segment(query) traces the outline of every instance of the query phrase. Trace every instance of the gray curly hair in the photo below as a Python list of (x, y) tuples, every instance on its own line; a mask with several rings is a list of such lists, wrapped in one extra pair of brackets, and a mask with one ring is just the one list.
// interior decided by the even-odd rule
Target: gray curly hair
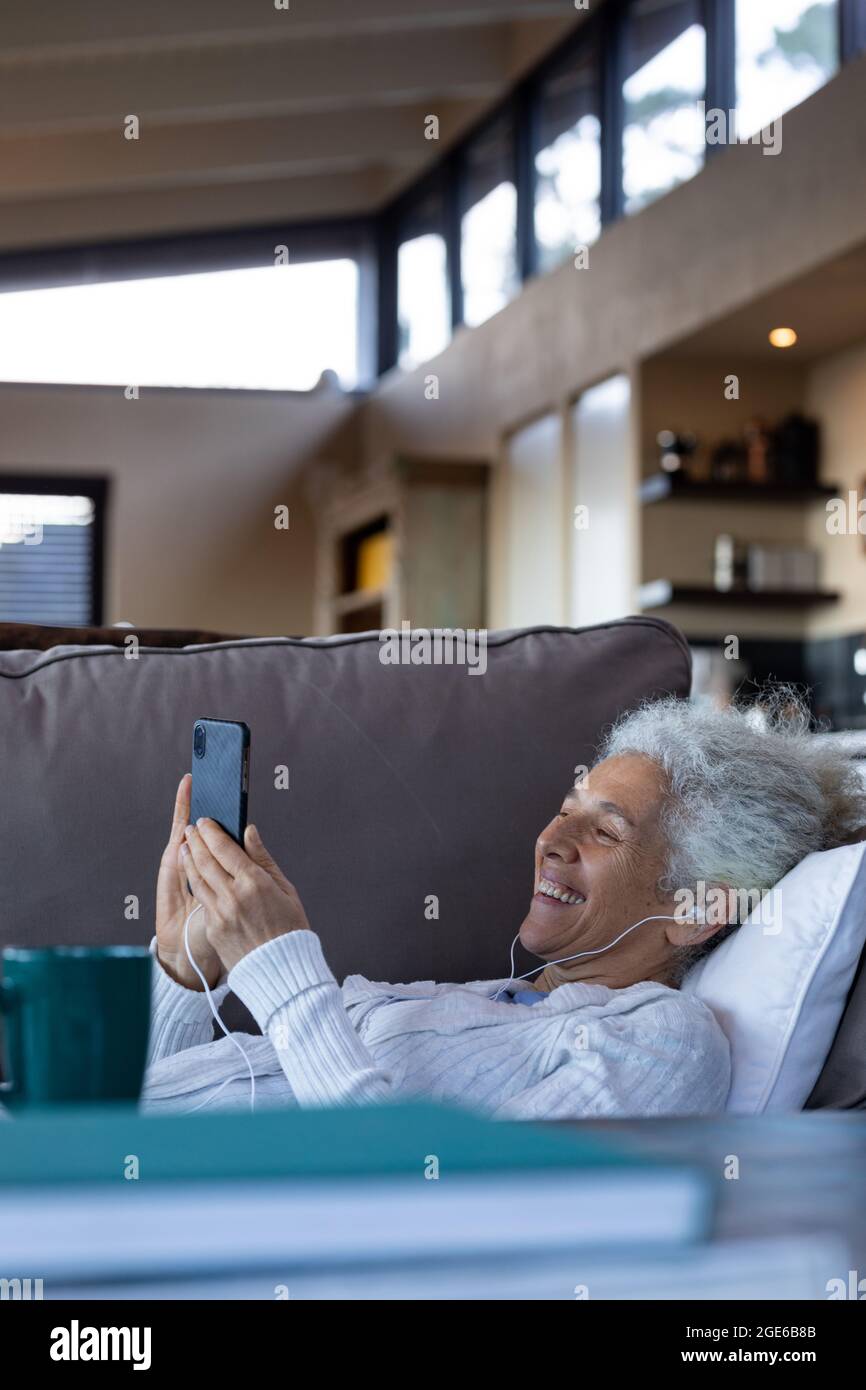
[[(669, 789), (660, 824), (669, 848), (666, 870), (658, 887), (667, 892), (702, 881), (736, 890), (738, 895), (770, 889), (809, 852), (838, 847), (866, 822), (866, 791), (850, 754), (831, 740), (818, 738), (804, 699), (791, 687), (776, 687), (751, 706), (735, 704), (721, 708), (668, 698), (648, 703), (620, 718), (606, 734), (596, 761), (624, 754), (644, 755), (662, 768)], [(730, 933), (721, 931), (690, 955), (690, 964)]]

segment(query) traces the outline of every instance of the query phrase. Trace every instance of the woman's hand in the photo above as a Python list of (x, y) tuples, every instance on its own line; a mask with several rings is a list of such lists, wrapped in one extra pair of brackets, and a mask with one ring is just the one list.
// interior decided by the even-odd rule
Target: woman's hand
[(269, 940), (294, 930), (309, 929), (309, 924), (297, 892), (267, 851), (255, 827), (248, 826), (242, 848), (212, 820), (204, 819), (184, 830), (186, 841), (181, 853), (181, 860), (195, 899), (204, 905), (209, 943), (218, 954), (226, 970), (231, 970), (243, 956)]
[[(184, 844), (184, 834), (189, 820), (191, 785), (191, 776), (187, 773), (181, 780), (178, 788), (170, 837), (161, 859), (156, 891), (156, 931), (159, 960), (171, 977), (187, 988), (202, 991), (202, 984), (190, 965), (184, 949), (183, 930), (186, 919), (198, 904), (187, 889), (187, 875), (180, 861), (180, 851)], [(190, 922), (189, 937), (192, 955), (211, 988), (218, 982), (222, 970), (220, 958), (207, 939), (208, 912), (203, 907)]]

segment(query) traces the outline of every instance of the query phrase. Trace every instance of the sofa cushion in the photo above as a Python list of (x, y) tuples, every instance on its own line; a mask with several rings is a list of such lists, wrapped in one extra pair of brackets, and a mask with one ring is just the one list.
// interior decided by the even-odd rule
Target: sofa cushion
[(255, 639), (173, 649), (141, 649), (137, 660), (115, 647), (62, 647), (44, 653), (0, 652), (0, 762), (3, 770), (0, 944), (146, 942), (152, 935), (155, 879), (179, 777), (190, 765), (192, 723), (198, 717), (246, 720), (251, 729), (250, 817), (299, 892), (337, 977), (353, 972), (394, 982), (422, 979), (460, 980), (508, 974), (509, 948), (531, 895), (534, 839), (558, 807), (578, 764), (588, 764), (605, 725), (647, 697), (690, 692), (690, 657), (684, 638), (665, 622), (640, 617), (581, 630), (545, 628), (488, 634), (485, 675), (471, 674), (465, 665), (383, 665), (377, 633), (322, 639)]
[(0, 651), (33, 650), (48, 650), (58, 646), (81, 645), (110, 645), (123, 647), (128, 637), (134, 634), (142, 646), (175, 647), (229, 640), (235, 634), (219, 634), (206, 632), (159, 629), (144, 629), (133, 626), (89, 627), (67, 627), (30, 623), (0, 622)]

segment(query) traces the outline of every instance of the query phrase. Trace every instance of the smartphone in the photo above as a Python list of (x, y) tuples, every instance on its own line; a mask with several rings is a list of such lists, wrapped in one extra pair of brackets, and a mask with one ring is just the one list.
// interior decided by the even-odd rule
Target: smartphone
[(202, 718), (195, 721), (193, 731), (192, 782), (190, 820), (193, 825), (201, 817), (210, 817), (242, 846), (246, 827), (249, 782), (250, 731), (246, 723)]

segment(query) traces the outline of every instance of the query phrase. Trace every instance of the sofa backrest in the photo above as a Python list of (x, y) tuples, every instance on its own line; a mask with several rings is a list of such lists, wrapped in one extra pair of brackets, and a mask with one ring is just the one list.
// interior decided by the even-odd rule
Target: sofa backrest
[(3, 794), (0, 803), (0, 944), (145, 943), (152, 936), (155, 879), (179, 777), (190, 766), (192, 722), (199, 717), (246, 720), (251, 729), (250, 817), (299, 892), (337, 977), (356, 972), (393, 982), (429, 978), (460, 980), (508, 974), (510, 945), (529, 903), (535, 837), (558, 808), (579, 764), (589, 764), (601, 733), (614, 717), (647, 698), (690, 691), (690, 657), (684, 638), (665, 622), (639, 618), (581, 630), (544, 628), (488, 634), (485, 674), (471, 673), (469, 666), (382, 664), (377, 633), (322, 639), (255, 639), (173, 649), (86, 647), (0, 653), (0, 742)]

